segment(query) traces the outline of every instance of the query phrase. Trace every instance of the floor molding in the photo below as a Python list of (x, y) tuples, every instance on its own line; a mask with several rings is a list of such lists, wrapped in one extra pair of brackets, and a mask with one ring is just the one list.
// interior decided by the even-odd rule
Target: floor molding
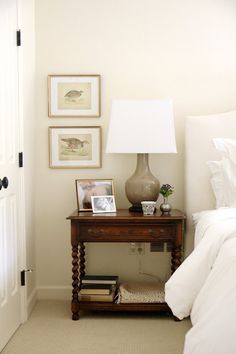
[(63, 300), (70, 300), (72, 291), (71, 286), (40, 286), (38, 287), (37, 288), (37, 299), (40, 300), (46, 299)]
[(27, 318), (29, 317), (36, 304), (37, 300), (37, 290), (38, 289), (34, 288), (27, 300)]

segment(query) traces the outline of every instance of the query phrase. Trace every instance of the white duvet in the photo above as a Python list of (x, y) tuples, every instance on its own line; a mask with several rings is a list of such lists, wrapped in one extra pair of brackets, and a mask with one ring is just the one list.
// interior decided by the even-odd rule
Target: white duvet
[(175, 272), (165, 285), (165, 299), (175, 316), (181, 319), (190, 315), (193, 326), (187, 334), (185, 341), (184, 354), (236, 354), (236, 333), (235, 329), (236, 311), (236, 208), (224, 208), (215, 210), (202, 212), (194, 216), (198, 218), (197, 223), (195, 237), (195, 249)]

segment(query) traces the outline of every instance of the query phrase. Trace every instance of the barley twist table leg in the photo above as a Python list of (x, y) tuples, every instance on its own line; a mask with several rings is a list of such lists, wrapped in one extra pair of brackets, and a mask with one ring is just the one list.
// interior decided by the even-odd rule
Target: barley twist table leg
[(78, 320), (79, 318), (79, 303), (78, 299), (79, 285), (79, 274), (78, 267), (79, 269), (78, 263), (79, 259), (78, 254), (78, 244), (74, 244), (73, 246), (72, 244), (72, 301), (71, 305), (72, 317), (73, 320)]
[(171, 267), (172, 275), (176, 269), (180, 266), (181, 262), (182, 254), (181, 250), (181, 246), (176, 246), (178, 247), (174, 247), (171, 254)]
[(83, 242), (80, 242), (79, 244), (80, 250), (79, 248), (80, 252), (79, 263), (79, 267), (80, 277), (84, 276), (85, 274), (85, 246)]

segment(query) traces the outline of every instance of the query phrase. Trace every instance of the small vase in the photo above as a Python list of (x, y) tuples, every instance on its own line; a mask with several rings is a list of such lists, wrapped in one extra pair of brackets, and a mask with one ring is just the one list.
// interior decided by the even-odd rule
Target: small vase
[(164, 197), (163, 202), (160, 206), (160, 211), (161, 209), (162, 214), (169, 214), (171, 210), (171, 204), (169, 204), (168, 199), (168, 197)]

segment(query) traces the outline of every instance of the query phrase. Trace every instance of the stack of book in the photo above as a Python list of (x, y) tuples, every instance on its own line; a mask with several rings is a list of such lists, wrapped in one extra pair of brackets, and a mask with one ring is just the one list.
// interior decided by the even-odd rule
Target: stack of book
[(116, 292), (118, 285), (118, 276), (100, 275), (86, 275), (81, 278), (81, 288), (79, 294), (79, 301), (88, 301), (109, 302), (113, 302)]

